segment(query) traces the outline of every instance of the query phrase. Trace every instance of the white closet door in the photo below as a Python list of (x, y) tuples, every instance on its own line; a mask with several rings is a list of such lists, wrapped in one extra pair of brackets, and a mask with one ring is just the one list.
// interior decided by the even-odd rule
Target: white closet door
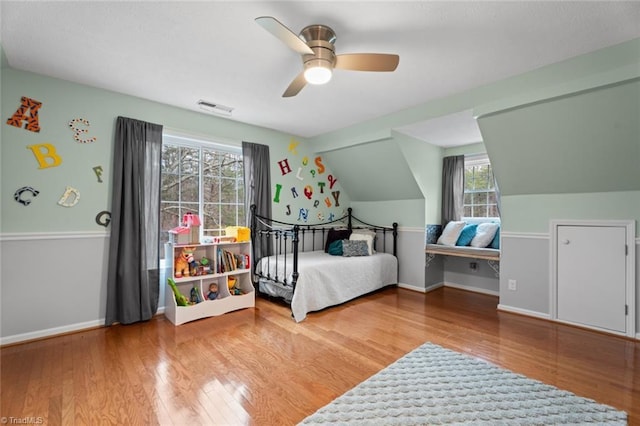
[(557, 232), (557, 317), (561, 320), (623, 333), (626, 332), (626, 231), (625, 227), (605, 226), (559, 226)]

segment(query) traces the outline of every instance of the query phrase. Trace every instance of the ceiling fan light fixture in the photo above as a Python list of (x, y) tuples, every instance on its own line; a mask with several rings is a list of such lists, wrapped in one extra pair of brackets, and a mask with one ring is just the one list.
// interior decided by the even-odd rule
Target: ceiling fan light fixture
[(305, 63), (305, 67), (304, 76), (307, 83), (316, 85), (320, 85), (325, 84), (331, 80), (332, 74), (332, 70), (329, 62), (321, 59), (314, 59)]

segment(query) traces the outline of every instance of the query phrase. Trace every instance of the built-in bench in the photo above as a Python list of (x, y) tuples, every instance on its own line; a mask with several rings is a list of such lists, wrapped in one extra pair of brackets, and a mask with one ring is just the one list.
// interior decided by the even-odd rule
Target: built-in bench
[(439, 255), (459, 257), (486, 260), (488, 265), (494, 272), (496, 277), (499, 277), (500, 249), (484, 248), (479, 248), (468, 246), (450, 246), (438, 244), (426, 244), (425, 252), (427, 256), (426, 263), (427, 269), (435, 256)]
[(468, 246), (449, 246), (438, 244), (427, 244), (425, 251), (427, 254), (436, 255), (444, 255), (461, 257), (496, 261), (500, 261), (500, 249), (483, 248), (479, 248)]

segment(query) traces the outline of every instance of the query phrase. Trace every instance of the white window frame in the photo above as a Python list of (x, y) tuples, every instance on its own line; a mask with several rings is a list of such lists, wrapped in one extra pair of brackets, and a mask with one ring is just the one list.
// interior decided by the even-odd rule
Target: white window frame
[[(470, 154), (465, 155), (464, 163), (465, 171), (466, 173), (466, 168), (470, 166), (480, 166), (487, 165), (491, 166), (493, 174), (493, 168), (489, 159), (488, 155), (485, 153), (481, 153), (468, 155)], [(464, 216), (463, 215), (462, 220), (473, 222), (500, 222), (500, 216), (494, 217), (490, 216), (486, 217)], [(466, 186), (465, 182), (465, 188), (463, 188), (463, 193), (467, 195)], [(494, 191), (497, 203), (498, 194), (496, 192), (494, 186)], [(469, 206), (463, 202), (463, 212), (464, 210), (464, 206)], [(489, 206), (488, 202), (486, 205)]]
[[(163, 131), (163, 145), (166, 144), (188, 148), (204, 148), (222, 152), (230, 153), (242, 156), (241, 142), (231, 142), (229, 141), (223, 142), (196, 135), (192, 135), (176, 131), (167, 130)], [(200, 152), (198, 178), (199, 193), (198, 198), (198, 211), (203, 212), (205, 203), (204, 199), (202, 167), (202, 152)], [(204, 223), (200, 228), (201, 236), (204, 229)], [(160, 229), (161, 233), (168, 231)], [(243, 203), (245, 200), (238, 200)]]

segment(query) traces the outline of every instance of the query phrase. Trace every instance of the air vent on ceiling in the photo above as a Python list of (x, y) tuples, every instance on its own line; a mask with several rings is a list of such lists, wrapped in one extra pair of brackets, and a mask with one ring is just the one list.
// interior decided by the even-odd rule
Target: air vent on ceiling
[(234, 108), (231, 107), (202, 100), (198, 100), (198, 104), (200, 108), (208, 112), (214, 113), (220, 115), (231, 116), (232, 112)]

